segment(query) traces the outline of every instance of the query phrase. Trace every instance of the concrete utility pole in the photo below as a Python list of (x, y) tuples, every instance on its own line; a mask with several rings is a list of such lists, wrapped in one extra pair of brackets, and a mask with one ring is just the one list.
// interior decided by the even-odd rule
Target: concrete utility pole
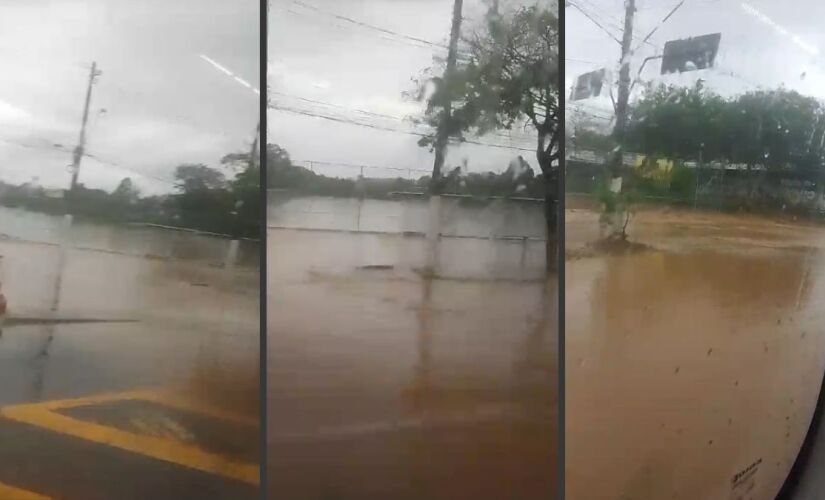
[[(624, 28), (621, 46), (621, 55), (619, 77), (618, 99), (615, 105), (615, 111), (616, 121), (614, 126), (613, 135), (617, 145), (607, 159), (606, 170), (609, 191), (617, 195), (622, 192), (622, 172), (624, 164), (624, 152), (623, 145), (627, 124), (629, 100), (631, 84), (630, 75), (630, 61), (632, 53), (633, 21), (636, 8), (634, 0), (625, 0), (625, 13)], [(623, 220), (627, 220), (626, 208), (622, 203), (618, 203), (615, 213), (610, 214), (610, 221), (607, 225), (602, 226), (602, 230), (608, 230), (607, 237), (612, 238), (620, 236), (625, 237)]]
[(71, 169), (72, 177), (70, 187), (70, 193), (74, 192), (76, 188), (81, 160), (84, 154), (86, 138), (86, 128), (91, 98), (92, 88), (96, 77), (103, 73), (97, 70), (96, 62), (93, 62), (90, 71), (84, 107), (78, 144), (73, 152), (73, 159)]
[(628, 116), (628, 107), (630, 88), (630, 60), (633, 31), (633, 20), (635, 12), (635, 0), (626, 0), (626, 7), (621, 52), (621, 60), (620, 65), (618, 95), (616, 110), (616, 121), (614, 131), (614, 135), (623, 136), (626, 126)]
[(435, 156), (430, 187), (431, 194), (440, 194), (442, 171), (445, 159), (446, 148), (449, 140), (449, 127), (452, 116), (452, 97), (449, 91), (449, 84), (452, 80), (455, 69), (457, 57), (457, 47), (461, 29), (463, 0), (454, 0), (452, 23), (446, 67), (443, 77), (442, 101), (443, 115), (436, 132), (435, 151)]
[(463, 0), (454, 0), (451, 30), (446, 67), (443, 77), (441, 93), (441, 103), (443, 114), (437, 127), (434, 148), (435, 157), (429, 189), (428, 226), (426, 235), (427, 247), (427, 273), (431, 275), (437, 273), (438, 263), (438, 244), (440, 236), (441, 192), (443, 188), (442, 170), (444, 165), (446, 149), (449, 141), (450, 124), (452, 116), (452, 96), (450, 92), (450, 83), (453, 79), (456, 65), (458, 40), (460, 35), (462, 16)]
[(623, 140), (625, 135), (627, 123), (631, 81), (630, 76), (630, 60), (632, 52), (633, 23), (635, 11), (635, 0), (625, 0), (625, 13), (624, 28), (621, 49), (621, 55), (619, 76), (618, 97), (616, 104), (616, 119), (613, 134), (618, 143), (618, 147), (610, 163), (610, 176), (615, 179), (621, 175), (620, 171), (623, 164)]
[[(625, 15), (623, 36), (621, 46), (622, 54), (619, 78), (618, 98), (616, 104), (616, 121), (613, 134), (619, 145), (618, 154), (614, 156), (614, 168), (613, 175), (614, 179), (622, 165), (622, 146), (627, 127), (629, 115), (629, 97), (634, 84), (638, 81), (645, 64), (650, 60), (663, 58), (662, 54), (645, 58), (640, 67), (635, 81), (631, 83), (630, 74), (630, 59), (633, 54), (632, 44), (634, 15), (636, 10), (635, 0), (626, 0), (625, 7)], [(653, 34), (679, 10), (686, 1), (681, 0), (663, 19), (640, 43), (637, 48), (648, 41)], [(619, 163), (615, 162), (617, 158)]]
[[(73, 196), (77, 185), (80, 163), (85, 151), (86, 133), (86, 127), (88, 119), (92, 88), (96, 78), (102, 74), (97, 68), (96, 62), (93, 62), (90, 70), (78, 143), (73, 152), (71, 171), (72, 176), (69, 190), (64, 198), (66, 212), (64, 216), (64, 220), (61, 228), (60, 243), (57, 266), (51, 304), (51, 311), (58, 311), (62, 286), (63, 272), (65, 266), (70, 240), (73, 218), (71, 212)], [(49, 338), (51, 339), (51, 332)]]

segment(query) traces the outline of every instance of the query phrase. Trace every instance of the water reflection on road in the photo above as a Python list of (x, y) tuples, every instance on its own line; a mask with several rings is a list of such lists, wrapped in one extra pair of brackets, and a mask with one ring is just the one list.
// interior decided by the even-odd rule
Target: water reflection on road
[[(257, 366), (257, 277), (254, 272), (238, 271), (235, 276), (195, 263), (172, 263), (101, 252), (73, 250), (68, 254), (58, 315), (69, 317), (131, 318), (139, 323), (63, 325), (52, 327), (53, 341), (47, 344), (49, 326), (8, 327), (0, 341), (1, 370), (7, 373), (0, 385), (0, 405), (52, 397), (66, 397), (101, 390), (115, 390), (162, 383), (168, 385), (196, 379), (203, 370), (217, 370), (237, 374), (240, 366), (249, 372), (247, 386), (255, 379)], [(3, 257), (3, 290), (9, 301), (9, 315), (43, 316), (51, 303), (57, 248), (27, 243), (0, 244)], [(21, 393), (23, 385), (36, 386), (36, 373), (43, 367), (52, 372), (44, 393)], [(256, 382), (245, 392), (256, 395)], [(215, 375), (215, 383), (220, 383), (224, 376)]]
[[(194, 262), (170, 262), (112, 253), (74, 249), (68, 251), (59, 314), (68, 317), (137, 319), (132, 323), (99, 323), (5, 328), (0, 345), (0, 435), (16, 435), (14, 446), (7, 443), (0, 451), (0, 486), (4, 484), (60, 498), (127, 498), (132, 490), (157, 498), (208, 497), (257, 498), (259, 426), (258, 271), (237, 269), (232, 274)], [(8, 297), (10, 315), (44, 316), (50, 303), (57, 247), (26, 242), (2, 242), (0, 248), (3, 259), (3, 291)], [(146, 390), (148, 395), (135, 399), (132, 394), (135, 389)], [(111, 434), (118, 431), (130, 433), (119, 442)], [(226, 421), (243, 421), (228, 433)], [(49, 414), (48, 404), (66, 408)], [(160, 447), (152, 438), (170, 439)], [(65, 420), (70, 411), (78, 412), (75, 419)]]
[(788, 472), (808, 428), (825, 368), (824, 295), (822, 246), (825, 241), (825, 230), (756, 218), (711, 214), (649, 212), (639, 215), (630, 234), (650, 249), (622, 255), (602, 255), (584, 250), (585, 234), (593, 230), (590, 214), (573, 212), (568, 218), (570, 256), (567, 261), (566, 306), (566, 486), (568, 498), (618, 499), (623, 498), (731, 498), (731, 477), (749, 465), (761, 460), (755, 479), (754, 499), (773, 499)]
[(427, 279), (405, 270), (339, 270), (330, 272), (306, 259), (306, 252), (296, 251), (301, 245), (319, 252), (312, 233), (270, 231), (269, 261), (278, 264), (270, 268), (268, 310), (269, 329), (268, 382), (269, 498), (313, 499), (326, 498), (353, 499), (537, 499), (554, 498), (557, 462), (556, 283)]

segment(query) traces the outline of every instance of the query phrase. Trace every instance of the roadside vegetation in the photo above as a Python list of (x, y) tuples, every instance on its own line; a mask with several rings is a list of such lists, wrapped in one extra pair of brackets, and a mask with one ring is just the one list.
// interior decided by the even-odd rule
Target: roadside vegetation
[(67, 192), (65, 197), (54, 197), (53, 192), (32, 184), (13, 185), (0, 183), (0, 205), (58, 215), (66, 213), (67, 208), (77, 218), (106, 223), (150, 223), (181, 227), (245, 238), (258, 238), (260, 234), (260, 219), (262, 212), (260, 201), (260, 169), (256, 162), (249, 163), (249, 153), (231, 153), (222, 158), (220, 168), (199, 164), (180, 164), (174, 171), (175, 184), (174, 192), (164, 195), (143, 196), (131, 178), (124, 178), (112, 192), (80, 185), (72, 192)]

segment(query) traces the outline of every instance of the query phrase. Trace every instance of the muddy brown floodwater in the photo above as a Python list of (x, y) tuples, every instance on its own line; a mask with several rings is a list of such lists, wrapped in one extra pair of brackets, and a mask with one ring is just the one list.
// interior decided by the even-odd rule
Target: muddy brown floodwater
[(414, 273), (396, 269), (372, 270), (345, 269), (333, 264), (342, 245), (336, 238), (354, 238), (358, 235), (270, 229), (268, 249), (268, 403), (269, 498), (362, 500), (381, 499), (477, 499), (555, 499), (557, 458), (556, 289), (541, 282), (424, 279)]
[[(608, 255), (589, 246), (598, 236), (597, 212), (585, 208), (567, 211), (566, 314), (566, 498), (578, 499), (773, 499), (789, 471), (807, 431), (820, 388), (825, 362), (825, 292), (823, 288), (825, 229), (805, 224), (757, 217), (648, 208), (636, 214), (628, 230), (632, 239), (645, 247), (632, 252)], [(733, 479), (756, 463), (745, 482)]]

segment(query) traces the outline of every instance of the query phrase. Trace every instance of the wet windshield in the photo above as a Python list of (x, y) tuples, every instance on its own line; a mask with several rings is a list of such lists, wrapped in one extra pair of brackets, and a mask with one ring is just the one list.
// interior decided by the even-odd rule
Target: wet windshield
[(557, 3), (542, 1), (371, 1), (284, 0), (271, 3), (268, 80), (270, 103), (267, 146), (269, 467), (270, 498), (412, 499), (421, 498), (555, 498), (557, 466), (557, 220), (559, 145)]
[(4, 66), (0, 87), (0, 251), (2, 291), (6, 298), (0, 351), (0, 498), (119, 498), (140, 490), (146, 498), (258, 498), (258, 282), (260, 203), (256, 143), (259, 103), (259, 2), (81, 0), (65, 2), (11, 0), (0, 6), (0, 57)]
[(821, 300), (823, 179), (825, 152), (823, 33), (819, 20), (824, 8), (817, 2), (776, 3), (767, 1), (657, 2), (646, 0), (569, 0), (566, 7), (566, 216), (566, 487), (569, 498), (774, 498), (785, 480), (806, 435), (821, 384), (825, 354), (818, 330)]

